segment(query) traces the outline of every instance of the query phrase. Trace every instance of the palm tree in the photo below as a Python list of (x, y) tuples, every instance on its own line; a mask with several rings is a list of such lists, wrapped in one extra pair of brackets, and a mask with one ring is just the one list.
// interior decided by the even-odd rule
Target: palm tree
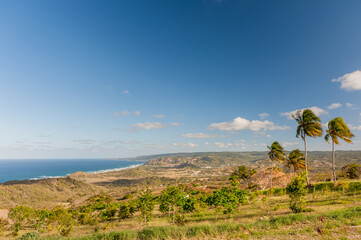
[(306, 136), (313, 137), (318, 137), (322, 136), (323, 132), (321, 122), (319, 118), (314, 114), (312, 110), (308, 109), (302, 110), (304, 111), (299, 110), (294, 114), (290, 115), (297, 121), (298, 124), (296, 133), (296, 137), (302, 136), (301, 137), (304, 142), (305, 150), (305, 166), (306, 178), (307, 184), (309, 184), (308, 173), (307, 168), (308, 170), (307, 163), (307, 147)]
[(335, 118), (329, 122), (328, 123), (328, 129), (326, 130), (327, 134), (325, 135), (325, 139), (328, 143), (330, 137), (332, 140), (332, 163), (333, 175), (333, 179), (334, 183), (336, 181), (335, 166), (335, 144), (338, 145), (339, 143), (339, 138), (343, 140), (348, 143), (352, 143), (351, 138), (355, 136), (354, 135), (350, 130), (347, 125), (341, 117), (336, 117), (338, 118)]
[(269, 150), (268, 155), (270, 159), (272, 162), (271, 170), (270, 183), (270, 188), (272, 188), (272, 181), (273, 163), (275, 161), (282, 162), (285, 160), (286, 156), (285, 152), (282, 146), (276, 141), (274, 142), (273, 142), (271, 146), (267, 146), (267, 147), (270, 151)]
[(296, 172), (300, 169), (304, 170), (305, 168), (305, 159), (303, 153), (298, 149), (291, 151), (290, 154), (289, 154), (286, 162), (286, 166), (288, 169), (293, 168), (293, 174), (295, 177)]

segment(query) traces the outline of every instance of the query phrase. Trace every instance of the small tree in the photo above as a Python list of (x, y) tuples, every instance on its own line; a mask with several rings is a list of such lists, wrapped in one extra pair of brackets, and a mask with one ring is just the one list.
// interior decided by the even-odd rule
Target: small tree
[(150, 219), (152, 215), (152, 213), (154, 209), (155, 201), (155, 197), (152, 193), (152, 192), (148, 187), (147, 189), (142, 191), (138, 197), (136, 201), (136, 205), (139, 212), (140, 210), (140, 222), (143, 222), (145, 226), (146, 226)]
[(119, 220), (128, 218), (136, 211), (136, 207), (133, 203), (132, 201), (128, 202), (125, 202), (120, 204), (119, 211)]
[(237, 170), (232, 173), (229, 179), (230, 179), (231, 182), (240, 183), (238, 182), (243, 181), (247, 183), (248, 186), (249, 184), (250, 179), (255, 173), (256, 175), (256, 170), (254, 169), (250, 169), (244, 166), (239, 166)]
[(233, 215), (236, 211), (239, 206), (239, 205), (243, 204), (247, 202), (247, 197), (249, 194), (248, 192), (244, 190), (240, 190), (236, 187), (231, 188), (229, 187), (224, 187), (220, 190), (217, 190), (213, 192), (212, 196), (210, 196), (208, 201), (209, 205), (213, 205), (216, 207), (216, 211), (218, 207), (223, 207), (223, 213), (229, 215), (230, 219), (230, 221)]
[(179, 212), (179, 208), (183, 205), (186, 199), (186, 195), (184, 191), (178, 186), (174, 186), (168, 185), (166, 189), (162, 191), (162, 193), (160, 197), (159, 196), (160, 207), (160, 211), (164, 212), (168, 212), (173, 211), (172, 222), (174, 225), (177, 212)]
[(354, 163), (350, 164), (349, 164), (341, 168), (342, 172), (342, 174), (346, 177), (350, 179), (359, 179), (361, 175), (361, 165)]
[(286, 157), (286, 154), (282, 146), (276, 141), (274, 141), (271, 145), (266, 147), (271, 151), (268, 152), (268, 156), (269, 158), (272, 162), (270, 178), (270, 188), (272, 188), (272, 181), (273, 175), (272, 177), (273, 169), (273, 163), (274, 161), (278, 162), (282, 162), (285, 161)]
[(291, 151), (287, 158), (286, 163), (285, 165), (288, 169), (293, 168), (293, 174), (295, 177), (296, 172), (299, 170), (304, 170), (305, 168), (305, 159), (303, 153), (298, 149), (294, 149), (296, 150)]
[(307, 185), (309, 184), (308, 173), (308, 168), (307, 147), (306, 136), (313, 137), (318, 137), (322, 136), (323, 133), (321, 121), (318, 116), (316, 116), (314, 112), (310, 109), (307, 109), (303, 110), (298, 110), (296, 113), (291, 115), (297, 122), (298, 124), (296, 132), (296, 138), (301, 137), (304, 142), (305, 150), (305, 165), (306, 179)]
[(333, 177), (333, 181), (336, 182), (336, 178), (335, 159), (335, 144), (338, 145), (339, 143), (339, 139), (341, 139), (348, 143), (352, 143), (351, 137), (353, 139), (354, 135), (350, 130), (348, 126), (341, 117), (337, 117), (337, 118), (331, 120), (328, 124), (328, 129), (326, 130), (327, 134), (325, 135), (325, 139), (328, 143), (330, 138), (331, 138), (332, 142), (332, 165)]
[(306, 174), (304, 171), (303, 173), (297, 176), (288, 184), (287, 189), (290, 199), (290, 208), (294, 213), (298, 213), (304, 211), (304, 207), (305, 201), (304, 197), (305, 197), (307, 193), (306, 182)]

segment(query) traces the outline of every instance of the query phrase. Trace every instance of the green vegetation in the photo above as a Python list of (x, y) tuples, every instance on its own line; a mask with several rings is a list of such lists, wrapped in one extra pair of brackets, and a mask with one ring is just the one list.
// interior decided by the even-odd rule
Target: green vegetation
[[(202, 191), (202, 184), (186, 185), (170, 185), (158, 195), (153, 194), (152, 190), (148, 189), (135, 194), (131, 197), (118, 201), (107, 195), (95, 195), (76, 208), (66, 208), (58, 206), (52, 209), (36, 209), (24, 206), (13, 207), (9, 213), (12, 223), (4, 225), (3, 235), (8, 239), (12, 237), (22, 239), (147, 239), (217, 238), (219, 236), (230, 238), (271, 238), (287, 235), (303, 235), (312, 238), (329, 234), (338, 234), (343, 228), (361, 224), (361, 210), (358, 206), (361, 192), (361, 182), (337, 182), (319, 183), (307, 186), (304, 172), (293, 179), (287, 188), (275, 188), (263, 191), (254, 189), (244, 190), (240, 189), (248, 186), (248, 182), (238, 183), (232, 181), (222, 188), (209, 192)], [(250, 169), (242, 167), (240, 172), (251, 173)], [(131, 229), (114, 232), (108, 231), (114, 229)], [(335, 212), (330, 212), (331, 209), (341, 209)], [(291, 211), (302, 214), (292, 215)], [(308, 213), (302, 213), (306, 210), (313, 210)], [(237, 224), (231, 224), (233, 218)], [(287, 228), (292, 225), (292, 232)], [(353, 235), (360, 234), (352, 231)], [(286, 196), (287, 192), (291, 200)], [(308, 230), (304, 231), (305, 225)], [(87, 235), (82, 237), (78, 235)]]
[[(360, 178), (361, 173), (360, 152), (338, 152), (339, 161), (347, 164), (337, 173), (339, 182), (336, 182), (336, 169), (334, 151), (332, 161), (333, 182), (317, 182), (318, 179), (332, 180), (329, 176), (315, 175), (331, 166), (326, 152), (311, 152), (312, 158), (308, 165), (306, 136), (317, 137), (322, 135), (321, 121), (311, 110), (307, 109), (292, 116), (298, 121), (297, 136), (302, 138), (305, 144), (305, 155), (298, 149), (292, 151), (288, 154), (278, 142), (274, 141), (267, 152), (229, 153), (202, 153), (163, 155), (151, 160), (143, 167), (126, 171), (94, 175), (90, 175), (79, 173), (71, 176), (80, 180), (68, 178), (58, 180), (40, 181), (46, 188), (54, 192), (72, 193), (70, 198), (44, 208), (35, 207), (27, 204), (19, 204), (10, 208), (9, 221), (0, 218), (0, 239), (82, 239), (86, 240), (97, 239), (253, 239), (295, 238), (300, 239), (335, 239), (360, 238), (361, 212), (360, 204), (361, 182), (348, 180)], [(338, 137), (350, 143), (353, 135), (341, 118), (334, 118), (328, 125), (326, 140), (332, 139), (333, 145), (338, 143)], [(38, 182), (8, 183), (0, 187), (0, 192), (6, 193), (15, 189), (19, 185), (23, 191), (23, 184), (34, 184)], [(270, 188), (267, 189), (269, 172), (265, 171), (269, 160), (272, 161), (270, 181)], [(77, 188), (82, 189), (82, 195), (73, 195)], [(309, 182), (308, 169), (313, 182)], [(88, 180), (94, 184), (80, 182)], [(290, 180), (291, 170), (294, 177)], [(95, 194), (89, 198), (91, 191)], [(16, 199), (13, 203), (22, 201)]]
[(273, 142), (271, 146), (267, 146), (267, 147), (269, 150), (268, 155), (270, 159), (272, 162), (270, 178), (270, 188), (272, 188), (272, 181), (273, 175), (272, 177), (273, 169), (273, 162), (276, 161), (281, 162), (285, 161), (286, 157), (286, 154), (282, 146), (276, 141), (274, 142)]
[(322, 129), (322, 125), (320, 119), (314, 114), (312, 110), (308, 109), (306, 109), (302, 111), (300, 110), (295, 113), (297, 114), (293, 114), (292, 117), (297, 121), (298, 125), (296, 132), (296, 137), (301, 137), (304, 142), (305, 148), (305, 163), (306, 181), (308, 185), (309, 183), (308, 175), (307, 154), (307, 147), (306, 136), (313, 137), (318, 137), (322, 136), (323, 131)]
[(305, 173), (302, 173), (294, 178), (288, 185), (287, 187), (287, 191), (290, 197), (290, 209), (295, 213), (299, 213), (305, 210), (304, 207), (305, 201), (305, 197), (307, 193)]
[(305, 168), (305, 159), (303, 153), (298, 149), (294, 149), (296, 150), (291, 151), (287, 158), (285, 166), (289, 169), (293, 168), (293, 175), (295, 176), (297, 171), (300, 170), (304, 170)]
[(355, 137), (348, 127), (346, 123), (345, 125), (343, 118), (337, 117), (328, 122), (328, 129), (326, 130), (327, 134), (325, 135), (325, 139), (328, 143), (330, 138), (332, 139), (332, 163), (333, 177), (333, 181), (336, 182), (335, 158), (335, 144), (338, 145), (339, 143), (338, 137), (348, 143), (352, 143), (351, 138)]

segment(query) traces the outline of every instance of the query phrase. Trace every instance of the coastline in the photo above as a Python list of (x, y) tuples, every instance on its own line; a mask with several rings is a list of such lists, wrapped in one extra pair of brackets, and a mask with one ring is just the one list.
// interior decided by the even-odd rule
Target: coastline
[(29, 177), (25, 179), (15, 179), (17, 178), (6, 180), (1, 182), (0, 185), (4, 185), (17, 182), (17, 183), (25, 181), (35, 181), (37, 180), (48, 179), (65, 178), (74, 174), (74, 173), (81, 172), (92, 175), (105, 173), (116, 172), (128, 169), (136, 168), (141, 166), (145, 164), (147, 162), (145, 161), (144, 161), (140, 163), (138, 162), (134, 163), (134, 161), (130, 160), (119, 160), (122, 161), (133, 162), (133, 164), (131, 165), (126, 166), (122, 167), (117, 167), (104, 169), (96, 170), (77, 170), (66, 173), (59, 175), (42, 175), (35, 177)]
[[(89, 171), (76, 171), (79, 172), (83, 172), (89, 174), (97, 174), (104, 173), (115, 172), (124, 170), (138, 167), (144, 165), (144, 163), (140, 164), (136, 164), (126, 167), (121, 168), (107, 169), (103, 170)], [(47, 179), (60, 178), (64, 178), (69, 176), (77, 172), (73, 172), (63, 176), (41, 176), (37, 178), (26, 179), (29, 180), (34, 180)]]

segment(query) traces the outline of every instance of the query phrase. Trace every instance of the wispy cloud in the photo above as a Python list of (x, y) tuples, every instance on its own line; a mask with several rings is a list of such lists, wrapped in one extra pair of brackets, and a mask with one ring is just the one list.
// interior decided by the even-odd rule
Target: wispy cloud
[(348, 91), (361, 90), (361, 72), (360, 70), (356, 70), (356, 71), (346, 74), (338, 78), (332, 80), (332, 82), (340, 82), (341, 84), (341, 89), (347, 90)]
[(300, 109), (292, 110), (294, 111), (280, 113), (281, 116), (287, 116), (289, 120), (290, 119), (294, 119), (292, 118), (292, 114), (294, 114), (298, 111), (304, 111), (305, 109), (309, 109), (311, 110), (318, 116), (326, 114), (327, 114), (329, 113), (325, 110), (319, 107), (315, 106), (312, 107), (311, 107)]
[(349, 103), (348, 103), (346, 103), (346, 105), (349, 109), (350, 108), (354, 110), (358, 108), (353, 104)]
[(262, 119), (264, 119), (268, 117), (270, 115), (267, 113), (263, 113), (259, 114), (259, 117)]
[(91, 139), (74, 139), (73, 141), (77, 143), (84, 144), (91, 144), (95, 143), (95, 140)]
[(224, 135), (212, 135), (201, 133), (189, 133), (187, 134), (182, 134), (181, 137), (192, 138), (224, 138), (228, 136)]
[(339, 103), (334, 103), (328, 106), (326, 107), (331, 110), (339, 108), (343, 105)]
[(166, 124), (158, 122), (147, 122), (143, 123), (139, 123), (133, 124), (131, 125), (131, 129), (128, 130), (128, 132), (137, 132), (141, 130), (147, 130), (158, 129), (165, 128), (173, 126), (178, 126), (182, 125), (179, 123), (173, 122), (175, 123)]
[(294, 141), (296, 142), (290, 142), (286, 141), (281, 144), (285, 147), (293, 146), (298, 145), (299, 145), (299, 142)]
[(274, 123), (270, 121), (266, 120), (265, 121), (253, 120), (251, 121), (241, 117), (238, 117), (229, 122), (213, 123), (209, 125), (209, 129), (214, 130), (216, 129), (226, 131), (230, 131), (249, 130), (259, 132), (257, 131), (277, 130), (285, 130), (290, 128), (287, 126), (278, 126)]
[(352, 130), (360, 130), (361, 132), (361, 125), (357, 126), (352, 126), (354, 125), (349, 124), (349, 128)]
[(124, 90), (123, 93), (124, 94), (126, 95), (130, 94), (130, 91), (128, 90)]
[(165, 118), (165, 115), (161, 114), (151, 114), (151, 117), (161, 119)]
[(124, 110), (120, 112), (114, 111), (116, 112), (111, 112), (111, 115), (116, 116), (116, 117), (120, 115), (125, 116), (132, 116), (130, 115), (136, 116), (140, 116), (141, 114), (141, 112), (140, 111), (136, 111), (130, 112), (126, 110)]
[(179, 142), (171, 144), (176, 147), (189, 148), (193, 148), (198, 147), (198, 144), (190, 143)]
[(165, 147), (165, 146), (157, 144), (146, 144), (145, 146), (148, 148), (160, 149), (164, 149)]

